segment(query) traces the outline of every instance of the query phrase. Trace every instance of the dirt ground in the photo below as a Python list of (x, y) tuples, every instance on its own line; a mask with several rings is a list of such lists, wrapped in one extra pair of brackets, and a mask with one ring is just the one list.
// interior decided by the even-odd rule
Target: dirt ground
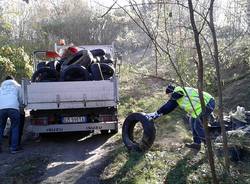
[(24, 136), (23, 147), (23, 151), (13, 155), (8, 152), (8, 137), (4, 138), (3, 149), (3, 153), (0, 154), (0, 183), (40, 183), (44, 184), (55, 183), (70, 183), (89, 184), (94, 183), (96, 184), (101, 183), (99, 177), (105, 167), (109, 162), (110, 154), (115, 147), (113, 135), (102, 135), (98, 132), (96, 132), (85, 137), (82, 133), (64, 134), (60, 135), (34, 138), (36, 137), (25, 134), (27, 135)]

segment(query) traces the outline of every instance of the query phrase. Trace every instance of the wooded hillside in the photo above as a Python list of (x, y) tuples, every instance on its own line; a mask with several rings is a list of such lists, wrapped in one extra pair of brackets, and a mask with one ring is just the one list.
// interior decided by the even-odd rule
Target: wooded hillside
[[(156, 111), (167, 99), (165, 95), (165, 88), (167, 84), (171, 83), (177, 86), (198, 88), (202, 111), (204, 112), (204, 103), (202, 91), (206, 91), (215, 97), (216, 103), (215, 113), (221, 121), (224, 115), (235, 110), (237, 106), (241, 106), (250, 111), (250, 0), (187, 0), (158, 0), (98, 1), (81, 0), (77, 1), (64, 0), (48, 1), (31, 0), (27, 1), (19, 0), (1, 0), (0, 8), (0, 83), (8, 73), (12, 75), (20, 82), (22, 78), (31, 79), (34, 65), (32, 55), (35, 50), (54, 50), (55, 43), (62, 38), (67, 44), (76, 45), (114, 44), (116, 51), (122, 58), (119, 76), (120, 83), (119, 87), (120, 99), (118, 112), (121, 124), (129, 113), (136, 112), (143, 112), (147, 113)], [(249, 183), (250, 170), (248, 157), (242, 165), (230, 164), (226, 152), (223, 161), (212, 154), (214, 150), (213, 141), (206, 137), (206, 145), (198, 155), (191, 155), (182, 145), (191, 141), (191, 137), (187, 130), (188, 126), (183, 119), (183, 113), (177, 110), (173, 115), (162, 117), (155, 123), (157, 134), (155, 144), (147, 153), (128, 153), (123, 146), (120, 133), (114, 137), (115, 150), (111, 155), (112, 159), (100, 176), (100, 183), (218, 183), (218, 179), (223, 183)], [(221, 122), (224, 150), (227, 150), (224, 127)], [(205, 117), (204, 124), (206, 131), (208, 125)], [(20, 176), (25, 183), (30, 179)]]

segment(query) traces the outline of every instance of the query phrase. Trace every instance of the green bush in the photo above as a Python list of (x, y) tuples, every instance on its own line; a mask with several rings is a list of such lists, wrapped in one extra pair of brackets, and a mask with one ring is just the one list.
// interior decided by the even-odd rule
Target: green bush
[[(2, 59), (2, 60), (7, 60), (1, 62), (6, 64), (6, 62), (12, 63), (9, 66), (2, 64), (3, 69), (5, 76), (6, 74), (10, 74), (12, 75), (20, 82), (22, 78), (30, 78), (32, 74), (32, 65), (30, 59), (30, 58), (27, 53), (26, 53), (22, 47), (16, 48), (8, 46), (4, 46), (0, 48), (0, 56), (6, 59)], [(11, 68), (14, 67), (14, 70), (9, 68)]]
[(1, 75), (0, 77), (0, 81), (4, 81), (3, 80), (5, 76), (4, 74), (7, 74), (14, 75), (16, 71), (15, 68), (14, 64), (7, 58), (3, 57), (0, 54), (0, 71)]

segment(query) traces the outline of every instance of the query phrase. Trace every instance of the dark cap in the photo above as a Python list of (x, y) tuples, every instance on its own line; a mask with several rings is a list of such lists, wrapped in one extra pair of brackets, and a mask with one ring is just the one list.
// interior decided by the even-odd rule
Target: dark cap
[(5, 77), (5, 80), (13, 80), (14, 78), (15, 77), (9, 75)]
[(175, 86), (174, 86), (170, 84), (168, 86), (167, 84), (166, 91), (165, 90), (166, 94), (168, 94), (173, 92), (175, 88)]

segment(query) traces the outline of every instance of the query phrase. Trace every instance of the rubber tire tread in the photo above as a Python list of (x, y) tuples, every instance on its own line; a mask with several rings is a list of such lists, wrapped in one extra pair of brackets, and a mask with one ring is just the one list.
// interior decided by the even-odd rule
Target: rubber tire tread
[(106, 50), (100, 49), (92, 49), (94, 50), (90, 50), (90, 51), (94, 57), (100, 56), (104, 56), (106, 54), (105, 51)]
[(104, 78), (102, 74), (101, 68), (99, 63), (94, 63), (92, 64), (91, 64), (90, 68), (92, 75), (92, 79), (95, 80), (104, 80)]
[[(58, 72), (54, 69), (52, 69), (48, 67), (45, 67), (41, 68), (35, 72), (34, 73), (32, 76), (32, 77), (31, 81), (34, 82), (53, 82), (58, 81)], [(41, 78), (37, 80), (37, 76), (38, 78), (40, 74)]]
[(42, 68), (46, 67), (46, 62), (39, 62), (37, 65), (36, 69), (38, 70)]
[(75, 64), (79, 64), (85, 67), (85, 68), (89, 67), (89, 66), (92, 62), (93, 61), (93, 57), (90, 51), (84, 50), (80, 50), (82, 51), (77, 52), (73, 57), (67, 64), (68, 65)]
[(103, 63), (112, 64), (115, 62), (111, 59), (104, 59), (99, 62)]
[[(122, 138), (125, 145), (129, 151), (139, 151), (139, 152), (148, 150), (153, 144), (155, 139), (156, 130), (153, 122), (148, 120), (146, 116), (145, 117), (143, 113), (132, 113), (126, 118), (123, 124), (122, 131)], [(138, 143), (133, 140), (133, 131), (136, 124), (137, 123), (141, 122), (143, 129), (143, 136), (141, 140), (142, 141)]]
[(85, 81), (89, 80), (90, 76), (89, 78), (89, 73), (86, 68), (80, 65), (78, 65), (74, 64), (69, 66), (61, 72), (61, 79), (59, 80), (64, 81)]
[(115, 69), (113, 67), (108, 64), (104, 63), (100, 63), (100, 66), (104, 80), (108, 80), (114, 75), (115, 71)]

